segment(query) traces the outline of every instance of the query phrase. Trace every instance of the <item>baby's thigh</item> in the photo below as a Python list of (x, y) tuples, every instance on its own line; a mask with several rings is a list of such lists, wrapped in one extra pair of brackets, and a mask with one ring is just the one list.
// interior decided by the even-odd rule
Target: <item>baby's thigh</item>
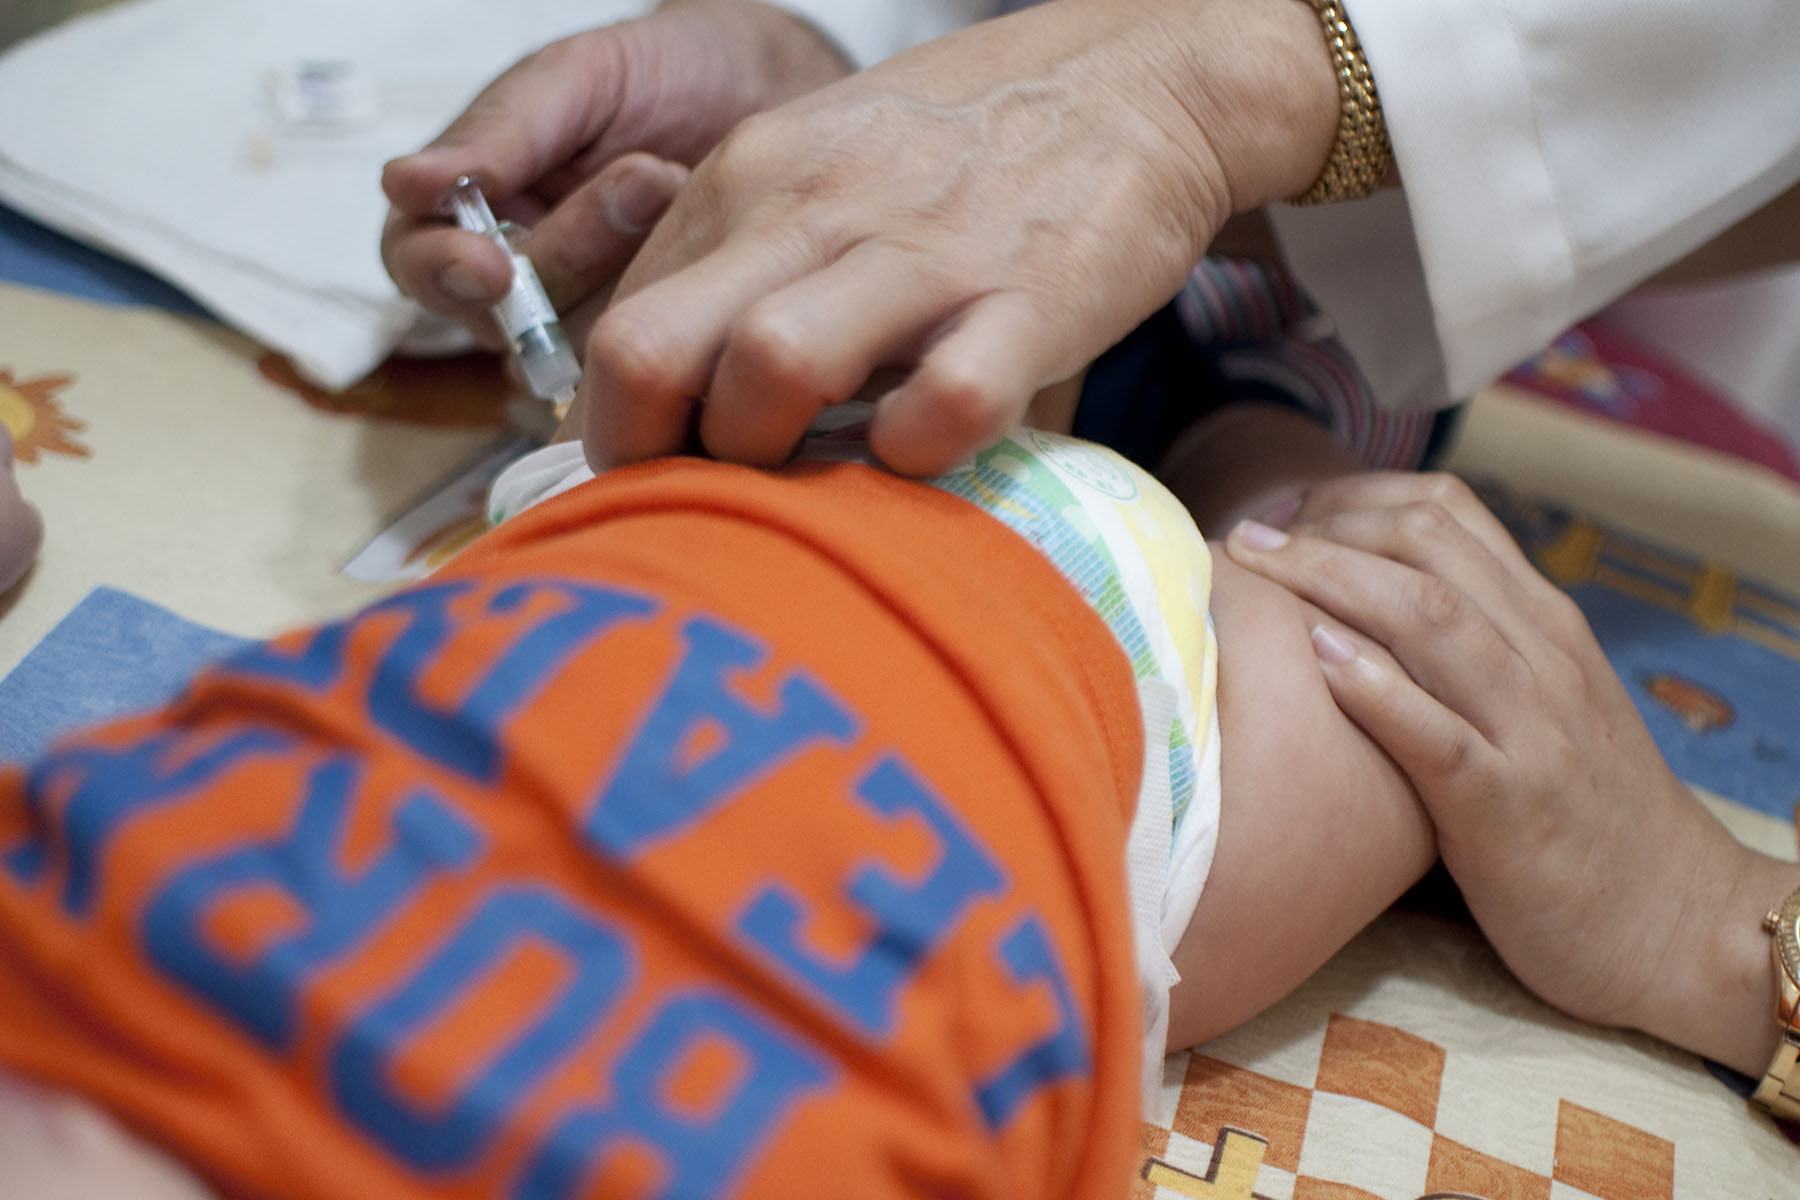
[(174, 1160), (142, 1142), (96, 1106), (76, 1097), (37, 1086), (0, 1069), (0, 1195), (56, 1200), (210, 1200), (213, 1194)]
[(1336, 708), (1311, 647), (1310, 631), (1320, 614), (1289, 592), (1235, 565), (1220, 549), (1215, 551), (1212, 611), (1220, 647), (1218, 705), (1221, 735), (1221, 806), (1218, 845), (1198, 906), (1173, 957), (1183, 977), (1172, 997), (1170, 1048), (1184, 1048), (1231, 1028), (1294, 989), (1421, 875), (1436, 858), (1432, 825), (1405, 778), (1381, 750)]

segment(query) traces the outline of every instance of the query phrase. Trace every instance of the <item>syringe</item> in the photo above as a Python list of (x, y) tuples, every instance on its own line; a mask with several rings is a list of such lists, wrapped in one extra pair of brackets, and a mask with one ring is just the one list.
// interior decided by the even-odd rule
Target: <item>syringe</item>
[(524, 230), (510, 222), (496, 222), (480, 188), (465, 176), (457, 179), (441, 208), (464, 229), (485, 235), (507, 252), (514, 271), (510, 290), (491, 310), (510, 343), (532, 393), (552, 406), (559, 421), (566, 414), (580, 379), (580, 367), (531, 261), (514, 245)]

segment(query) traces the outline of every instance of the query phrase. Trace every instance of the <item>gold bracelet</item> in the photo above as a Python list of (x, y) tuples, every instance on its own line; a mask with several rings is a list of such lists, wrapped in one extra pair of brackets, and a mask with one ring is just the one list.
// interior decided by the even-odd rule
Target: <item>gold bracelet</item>
[(1340, 116), (1336, 139), (1321, 174), (1306, 191), (1288, 201), (1293, 205), (1308, 205), (1358, 199), (1373, 193), (1383, 185), (1395, 163), (1376, 86), (1361, 46), (1339, 0), (1306, 0), (1319, 15), (1333, 59), (1340, 102)]

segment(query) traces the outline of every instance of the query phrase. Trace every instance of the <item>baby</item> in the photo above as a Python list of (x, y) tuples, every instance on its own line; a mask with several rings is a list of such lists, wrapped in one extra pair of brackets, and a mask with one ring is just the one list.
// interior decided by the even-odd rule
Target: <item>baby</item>
[[(501, 526), (434, 577), (346, 620), (255, 647), (201, 676), (170, 708), (69, 739), (32, 771), (0, 774), (0, 1059), (29, 1130), (62, 1120), (80, 1136), (30, 1138), (1, 1160), (17, 1181), (138, 1193), (140, 1175), (178, 1191), (305, 1196), (1109, 1196), (1128, 1187), (1143, 1096), (1166, 1046), (1192, 1045), (1285, 995), (1426, 868), (1434, 854), (1429, 825), (1398, 774), (1333, 705), (1311, 654), (1309, 613), (1290, 595), (1210, 555), (1174, 496), (1117, 454), (1053, 434), (1021, 432), (931, 484), (896, 479), (863, 462), (853, 434), (838, 428), (779, 473), (680, 458), (588, 478), (577, 452), (551, 447), (496, 486)], [(1233, 467), (1234, 496), (1193, 496), (1226, 511), (1288, 486), (1326, 432), (1286, 414), (1267, 473)], [(1199, 491), (1191, 446), (1180, 475)]]

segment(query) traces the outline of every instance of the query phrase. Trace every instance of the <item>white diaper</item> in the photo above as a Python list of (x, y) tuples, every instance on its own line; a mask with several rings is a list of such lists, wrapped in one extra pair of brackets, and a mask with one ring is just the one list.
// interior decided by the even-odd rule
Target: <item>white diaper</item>
[(977, 504), (1041, 549), (1106, 622), (1133, 664), (1145, 728), (1144, 769), (1127, 852), (1145, 1039), (1143, 1090), (1147, 1105), (1160, 1091), (1171, 987), (1180, 979), (1170, 957), (1184, 932), (1204, 886), (1216, 844), (1220, 806), (1219, 735), (1215, 709), (1217, 648), (1209, 612), (1211, 554), (1185, 507), (1154, 478), (1112, 450), (1087, 442), (1032, 430), (1019, 430), (977, 455), (970, 465), (929, 482)]

